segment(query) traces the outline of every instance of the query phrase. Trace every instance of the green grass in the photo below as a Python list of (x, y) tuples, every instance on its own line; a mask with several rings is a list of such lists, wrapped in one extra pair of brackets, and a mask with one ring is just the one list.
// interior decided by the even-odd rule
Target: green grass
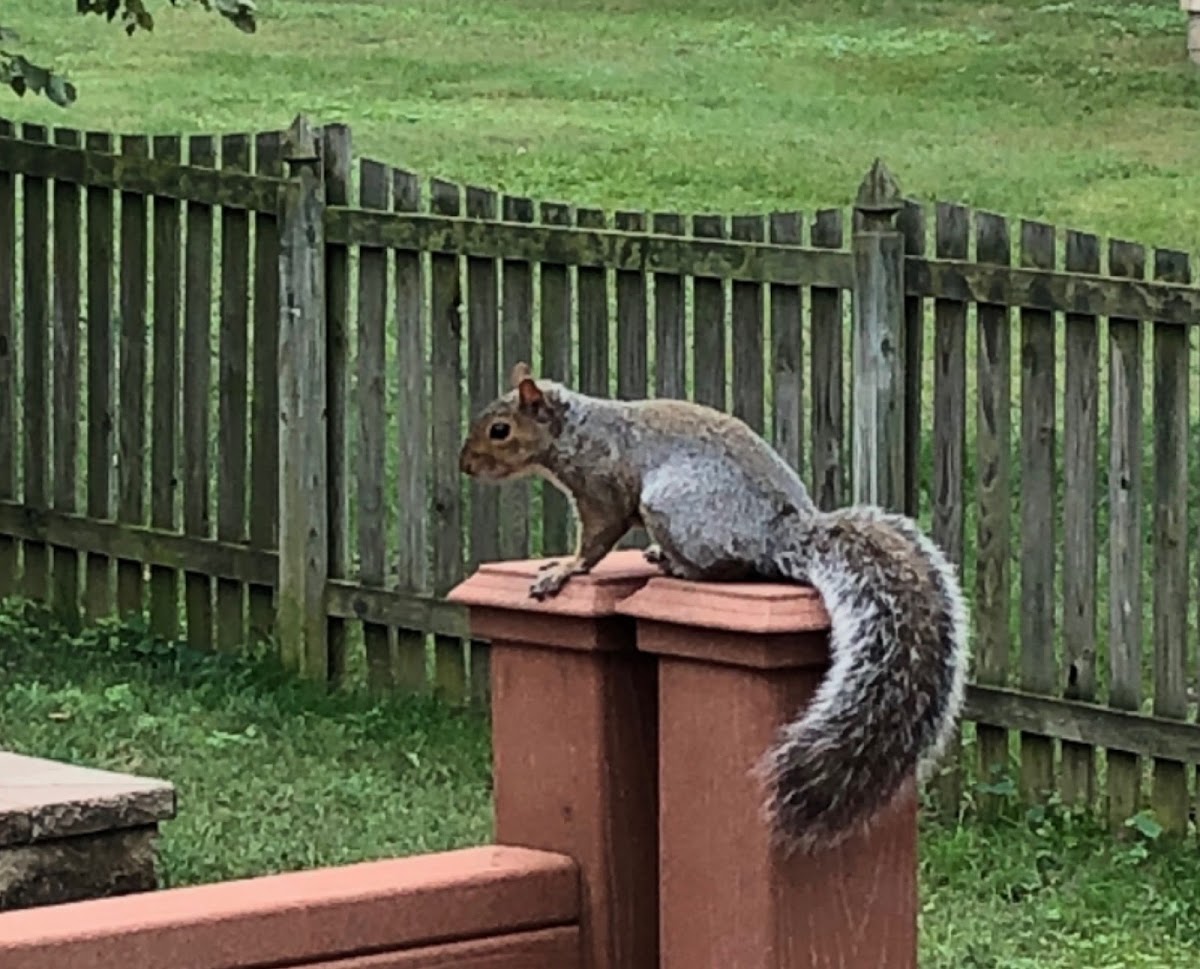
[(430, 174), (583, 205), (726, 212), (848, 202), (874, 156), (884, 156), (908, 191), (1158, 244), (1200, 249), (1200, 209), (1188, 203), (1200, 189), (1200, 173), (1192, 163), (1200, 103), (1200, 74), (1186, 61), (1184, 16), (1170, 0), (1095, 3), (1024, 0), (986, 4), (927, 0), (786, 2), (775, 0), (411, 0), (262, 0), (259, 33), (244, 36), (217, 17), (161, 5), (156, 32), (127, 39), (117, 25), (75, 16), (62, 0), (34, 0), (5, 13), (5, 23), (20, 32), (30, 56), (66, 69), (81, 89), (80, 101), (66, 112), (40, 100), (10, 98), (0, 111), (14, 118), (105, 130), (196, 133), (280, 127), (302, 110), (320, 121), (348, 121), (359, 152)]
[[(139, 625), (104, 623), (71, 637), (36, 611), (10, 603), (0, 610), (0, 736), (6, 749), (169, 779), (178, 786), (179, 817), (163, 825), (161, 872), (164, 885), (185, 885), (482, 843), (490, 839), (489, 743), (484, 718), (424, 700), (372, 699), (352, 691), (329, 696), (285, 678), (266, 657), (233, 659), (150, 640)], [(1200, 957), (1199, 857), (1138, 834), (1123, 843), (1056, 809), (1028, 817), (1012, 806), (996, 824), (925, 822), (921, 843), (922, 966), (928, 969), (1082, 969), (1193, 966)]]

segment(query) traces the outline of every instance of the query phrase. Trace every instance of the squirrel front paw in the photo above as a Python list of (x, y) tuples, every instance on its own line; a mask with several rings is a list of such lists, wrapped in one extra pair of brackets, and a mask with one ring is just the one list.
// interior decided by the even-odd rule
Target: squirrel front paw
[(658, 543), (652, 543), (645, 548), (642, 553), (645, 561), (651, 564), (658, 565), (663, 565), (666, 561), (666, 557), (661, 547)]
[(530, 597), (540, 601), (556, 595), (573, 575), (585, 572), (573, 561), (544, 563), (539, 569), (540, 575), (530, 586)]

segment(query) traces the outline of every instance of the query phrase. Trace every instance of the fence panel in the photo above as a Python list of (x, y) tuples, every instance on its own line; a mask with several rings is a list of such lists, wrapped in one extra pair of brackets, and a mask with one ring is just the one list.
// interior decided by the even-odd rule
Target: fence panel
[[(17, 273), (16, 268), (17, 238), (17, 176), (5, 170), (0, 170), (0, 501), (15, 501), (17, 497), (19, 444), (17, 425), (18, 393), (17, 330), (15, 323)], [(14, 538), (0, 533), (0, 599), (18, 593), (18, 543)], [(11, 137), (14, 131), (13, 124), (0, 119), (0, 137)]]
[[(799, 474), (804, 475), (804, 388), (804, 321), (802, 288), (787, 284), (770, 284), (771, 330), (772, 443), (782, 456)], [(803, 215), (798, 212), (776, 212), (770, 216), (770, 238), (773, 243), (784, 245), (802, 245)]]
[[(811, 488), (812, 498), (819, 509), (830, 510), (844, 504), (848, 486), (845, 464), (847, 441), (844, 413), (844, 314), (842, 289), (813, 285), (810, 296), (811, 314), (812, 461)], [(811, 234), (813, 247), (839, 249), (844, 245), (843, 211), (828, 208), (815, 213)]]

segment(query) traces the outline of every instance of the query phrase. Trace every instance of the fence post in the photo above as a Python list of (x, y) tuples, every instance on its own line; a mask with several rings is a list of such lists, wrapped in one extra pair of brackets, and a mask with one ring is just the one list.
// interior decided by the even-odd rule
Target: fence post
[(632, 620), (616, 614), (619, 602), (657, 573), (635, 549), (610, 553), (589, 575), (575, 577), (557, 597), (539, 602), (528, 597), (529, 584), (538, 573), (538, 561), (487, 562), (450, 592), (448, 598), (468, 608), (471, 638), (490, 641), (491, 712), (496, 843), (562, 853), (574, 859), (580, 868), (582, 965), (586, 969), (657, 969), (659, 963), (657, 764), (657, 714), (654, 658), (637, 652)]
[(283, 153), (290, 181), (281, 193), (279, 211), (280, 258), (279, 405), (279, 553), (277, 625), (284, 665), (308, 678), (325, 679), (328, 673), (327, 619), (325, 598), (329, 559), (328, 523), (325, 280), (324, 251), (324, 184), (317, 134), (304, 116), (298, 116), (286, 135)]
[(853, 332), (853, 420), (852, 493), (854, 502), (876, 504), (892, 510), (903, 510), (905, 503), (905, 367), (904, 236), (895, 223), (903, 204), (898, 184), (882, 161), (877, 158), (859, 188), (856, 201), (852, 248), (854, 259)]

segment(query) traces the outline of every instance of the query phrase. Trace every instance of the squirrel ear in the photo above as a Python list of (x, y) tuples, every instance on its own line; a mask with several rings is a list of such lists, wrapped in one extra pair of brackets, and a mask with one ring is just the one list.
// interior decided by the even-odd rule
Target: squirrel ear
[(540, 389), (531, 377), (525, 375), (517, 384), (519, 403), (522, 409), (529, 409), (536, 410), (544, 401), (544, 397)]
[(519, 387), (521, 383), (527, 380), (532, 380), (532, 374), (528, 364), (522, 361), (515, 364), (511, 373), (511, 385), (515, 388)]

